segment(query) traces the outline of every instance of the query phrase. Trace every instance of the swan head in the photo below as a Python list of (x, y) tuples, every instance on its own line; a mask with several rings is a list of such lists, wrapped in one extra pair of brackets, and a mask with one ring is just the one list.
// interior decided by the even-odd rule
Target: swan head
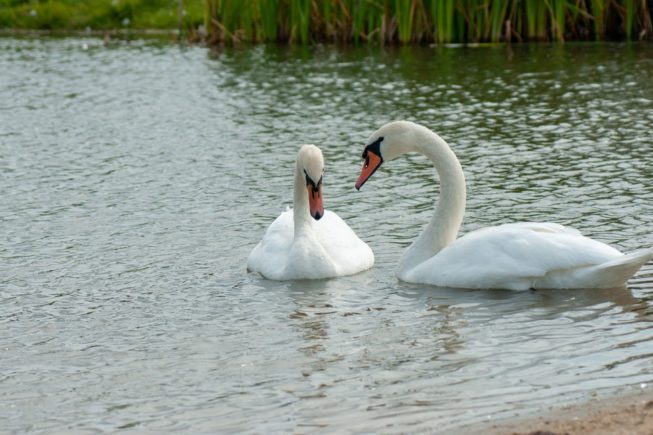
[(355, 185), (358, 191), (363, 185), (385, 161), (390, 161), (402, 154), (411, 150), (410, 147), (415, 141), (414, 135), (418, 125), (408, 121), (395, 121), (386, 124), (373, 133), (369, 138), (362, 155), (364, 161), (361, 173)]
[(314, 145), (303, 145), (300, 149), (297, 159), (297, 167), (299, 175), (304, 177), (307, 191), (310, 215), (316, 220), (320, 219), (324, 216), (324, 212), (322, 192), (322, 184), (324, 169), (324, 161), (322, 153), (320, 149)]

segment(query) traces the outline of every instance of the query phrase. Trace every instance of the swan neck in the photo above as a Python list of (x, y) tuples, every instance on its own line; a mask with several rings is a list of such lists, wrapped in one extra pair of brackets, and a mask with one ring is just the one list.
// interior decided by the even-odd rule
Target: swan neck
[(464, 216), (466, 201), (466, 185), (463, 170), (457, 158), (447, 143), (438, 135), (427, 129), (423, 128), (418, 131), (413, 151), (421, 153), (432, 161), (438, 174), (440, 182), (440, 191), (434, 215), (418, 237), (405, 253), (399, 269), (404, 269), (415, 266), (429, 259), (455, 240)]
[(294, 185), (294, 200), (293, 209), (294, 231), (295, 238), (312, 227), (313, 219), (310, 215), (309, 209), (308, 196), (304, 175), (298, 163), (295, 168)]

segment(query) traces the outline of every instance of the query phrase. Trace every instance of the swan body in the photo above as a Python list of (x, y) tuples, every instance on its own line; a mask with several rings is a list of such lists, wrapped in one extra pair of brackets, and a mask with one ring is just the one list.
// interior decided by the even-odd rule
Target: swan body
[(294, 200), (294, 208), (284, 212), (269, 226), (262, 239), (252, 251), (247, 260), (248, 271), (258, 272), (266, 278), (274, 280), (320, 279), (354, 274), (370, 268), (374, 265), (374, 256), (371, 250), (337, 214), (322, 208), (322, 189), (323, 159), (321, 151), (313, 145), (304, 145), (299, 150), (295, 167)]
[(476, 230), (456, 239), (464, 215), (466, 189), (464, 175), (458, 159), (444, 140), (426, 127), (406, 121), (398, 121), (384, 125), (371, 136), (363, 154), (365, 162), (356, 186), (358, 190), (384, 161), (391, 160), (401, 154), (413, 151), (422, 153), (432, 160), (440, 178), (440, 197), (434, 216), (404, 254), (399, 265), (397, 276), (404, 281), (450, 287), (474, 289), (489, 288), (518, 290), (535, 289), (613, 288), (622, 286), (644, 264), (653, 258), (653, 249), (646, 249), (626, 255), (608, 245), (584, 236), (574, 229), (553, 223), (517, 223), (500, 225)]

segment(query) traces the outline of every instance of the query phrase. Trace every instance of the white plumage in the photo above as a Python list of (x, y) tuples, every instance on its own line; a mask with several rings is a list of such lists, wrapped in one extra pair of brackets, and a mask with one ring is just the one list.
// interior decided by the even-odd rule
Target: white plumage
[(609, 288), (622, 286), (625, 282), (651, 255), (650, 250), (630, 258), (610, 246), (581, 235), (577, 230), (552, 223), (515, 223), (485, 228), (471, 232), (456, 240), (429, 259), (404, 271), (400, 277), (406, 281), (434, 284), (440, 286), (462, 288), (499, 288), (519, 290), (533, 288)]
[[(257, 272), (269, 279), (278, 280), (309, 279), (318, 279), (349, 275), (371, 268), (374, 263), (374, 256), (372, 251), (337, 214), (321, 209), (321, 178), (323, 171), (323, 157), (321, 151), (313, 145), (304, 145), (299, 151), (295, 169), (294, 208), (286, 211), (276, 218), (265, 233), (262, 239), (250, 254), (247, 263), (248, 270)], [(319, 207), (311, 202), (313, 198), (308, 179), (318, 185)]]
[(404, 281), (458, 288), (497, 288), (519, 290), (535, 288), (613, 288), (623, 286), (640, 267), (653, 258), (653, 248), (646, 249), (626, 255), (603, 243), (581, 235), (577, 230), (552, 223), (514, 223), (480, 229), (455, 239), (464, 215), (466, 189), (464, 175), (458, 160), (445, 141), (427, 128), (410, 122), (400, 121), (385, 125), (372, 135), (364, 154), (366, 161), (357, 184), (358, 189), (381, 164), (404, 153), (414, 151), (422, 153), (432, 160), (440, 177), (440, 198), (433, 218), (403, 255), (396, 275)]

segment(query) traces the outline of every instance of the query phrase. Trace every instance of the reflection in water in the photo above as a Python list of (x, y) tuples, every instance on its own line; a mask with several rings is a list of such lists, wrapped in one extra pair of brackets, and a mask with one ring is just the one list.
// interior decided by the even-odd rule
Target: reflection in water
[[(300, 344), (299, 351), (309, 357), (315, 357), (326, 350), (324, 345), (328, 340), (328, 317), (338, 312), (329, 302), (330, 298), (328, 293), (330, 280), (318, 280), (314, 281), (302, 280), (289, 283), (289, 291), (296, 307), (294, 312), (289, 315), (290, 318), (298, 320), (305, 343)], [(328, 359), (319, 358), (309, 367), (313, 371), (322, 371)], [(311, 372), (307, 371), (302, 371), (303, 376), (310, 376)]]
[[(576, 44), (475, 47), (238, 47), (218, 51), (137, 41), (106, 47), (93, 39), (0, 39), (1, 94), (5, 102), (0, 125), (0, 215), (4, 238), (0, 246), (0, 267), (3, 370), (0, 406), (5, 431), (109, 431), (130, 427), (143, 431), (220, 432), (442, 432), (471, 423), (532, 412), (585, 397), (590, 392), (652, 382), (653, 265), (645, 266), (625, 289), (582, 291), (467, 291), (399, 283), (392, 273), (402, 252), (431, 216), (437, 191), (432, 165), (421, 156), (406, 156), (376, 174), (377, 180), (362, 193), (353, 189), (366, 136), (388, 120), (403, 118), (425, 124), (444, 136), (460, 158), (468, 183), (468, 206), (461, 234), (483, 226), (519, 221), (552, 221), (575, 227), (587, 235), (629, 252), (653, 245), (653, 154), (647, 133), (653, 120), (653, 46)], [(317, 143), (326, 155), (324, 206), (337, 212), (375, 252), (376, 268), (355, 276), (314, 282), (273, 282), (245, 272), (245, 259), (272, 220), (292, 202), (292, 166), (301, 143)]]

